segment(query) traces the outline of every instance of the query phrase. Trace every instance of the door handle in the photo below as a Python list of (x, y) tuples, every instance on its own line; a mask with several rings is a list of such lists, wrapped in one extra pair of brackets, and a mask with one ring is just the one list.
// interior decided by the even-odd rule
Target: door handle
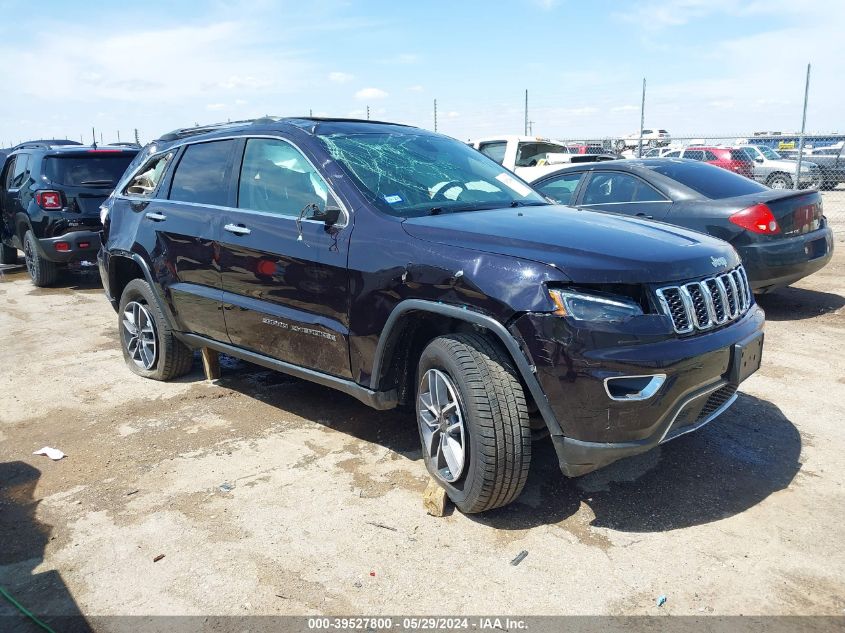
[(226, 224), (223, 228), (227, 231), (234, 234), (239, 235), (247, 235), (251, 233), (250, 229), (245, 226), (236, 224), (229, 223), (231, 224)]
[(648, 215), (644, 213), (637, 213), (636, 216), (645, 218), (646, 219), (653, 219), (653, 217), (652, 215)]
[(166, 220), (166, 215), (156, 212), (147, 212), (145, 215), (146, 218), (156, 222), (160, 222)]

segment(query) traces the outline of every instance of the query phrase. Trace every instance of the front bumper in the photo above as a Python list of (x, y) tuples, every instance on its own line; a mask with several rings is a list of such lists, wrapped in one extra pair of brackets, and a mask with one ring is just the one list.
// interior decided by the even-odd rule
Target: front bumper
[[(59, 263), (66, 263), (82, 261), (94, 261), (101, 244), (99, 231), (73, 231), (54, 237), (37, 239), (39, 254), (47, 260)], [(66, 245), (67, 250), (58, 250)]]
[(764, 242), (736, 246), (737, 250), (742, 259), (753, 290), (759, 292), (789, 285), (823, 268), (832, 258), (834, 244), (832, 231), (828, 225), (821, 229), (801, 235)]
[[(579, 476), (622, 458), (644, 452), (663, 442), (701, 427), (719, 415), (734, 401), (738, 383), (732, 361), (734, 347), (762, 336), (764, 317), (762, 309), (755, 305), (739, 320), (714, 331), (681, 337), (666, 334), (666, 316), (648, 315), (632, 319), (622, 327), (607, 324), (604, 330), (574, 328), (567, 319), (548, 314), (527, 314), (517, 319), (510, 329), (522, 340), (536, 371), (536, 376), (560, 427), (560, 432), (551, 432), (562, 472), (568, 476)], [(639, 401), (613, 401), (605, 390), (604, 381), (608, 377), (653, 375), (666, 374), (665, 382), (651, 398)]]

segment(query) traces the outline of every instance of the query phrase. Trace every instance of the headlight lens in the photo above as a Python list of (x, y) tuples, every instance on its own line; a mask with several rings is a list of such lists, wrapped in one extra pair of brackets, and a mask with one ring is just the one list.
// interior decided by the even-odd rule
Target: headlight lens
[(619, 298), (614, 298), (562, 289), (549, 289), (549, 294), (556, 307), (555, 313), (562, 316), (568, 316), (576, 320), (593, 321), (617, 321), (644, 314), (641, 307), (632, 301)]

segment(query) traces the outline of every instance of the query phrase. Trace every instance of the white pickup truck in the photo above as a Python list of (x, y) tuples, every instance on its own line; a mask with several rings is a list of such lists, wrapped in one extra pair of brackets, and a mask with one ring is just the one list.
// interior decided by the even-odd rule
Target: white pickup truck
[(479, 151), (515, 173), (526, 181), (531, 182), (568, 164), (616, 159), (618, 157), (608, 154), (596, 154), (580, 153), (566, 145), (545, 138), (509, 135), (494, 137), (488, 137), (470, 141), (470, 145)]

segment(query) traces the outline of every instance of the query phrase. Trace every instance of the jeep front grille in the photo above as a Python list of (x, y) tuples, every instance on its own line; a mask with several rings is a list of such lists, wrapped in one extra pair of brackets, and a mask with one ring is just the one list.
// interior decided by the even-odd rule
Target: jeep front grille
[(727, 273), (699, 281), (659, 288), (656, 293), (664, 312), (671, 317), (675, 332), (682, 334), (711, 329), (736, 320), (748, 311), (753, 302), (751, 290), (743, 267), (740, 266)]

